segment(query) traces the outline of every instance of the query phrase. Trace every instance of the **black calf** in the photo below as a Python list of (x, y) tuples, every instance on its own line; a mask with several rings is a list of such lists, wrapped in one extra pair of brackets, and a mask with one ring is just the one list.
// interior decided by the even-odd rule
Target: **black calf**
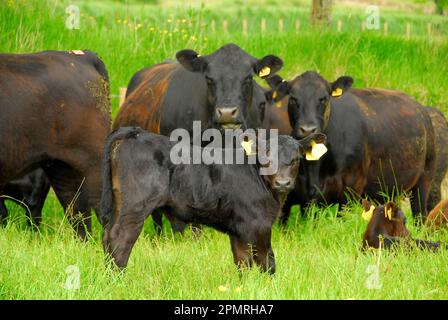
[(174, 143), (167, 137), (146, 132), (139, 128), (120, 128), (110, 135), (106, 143), (103, 161), (103, 191), (101, 203), (102, 221), (104, 228), (103, 241), (105, 252), (111, 255), (117, 266), (121, 268), (126, 267), (131, 250), (141, 231), (145, 219), (158, 208), (185, 222), (205, 224), (229, 235), (235, 263), (239, 266), (250, 265), (254, 262), (264, 271), (275, 272), (274, 254), (271, 245), (271, 229), (280, 212), (286, 195), (294, 186), (301, 156), (310, 149), (312, 140), (318, 143), (324, 142), (325, 138), (324, 134), (313, 134), (302, 140), (298, 141), (288, 136), (278, 136), (278, 172), (269, 176), (259, 174), (260, 165), (240, 164), (206, 164), (173, 164), (170, 159), (170, 151)]

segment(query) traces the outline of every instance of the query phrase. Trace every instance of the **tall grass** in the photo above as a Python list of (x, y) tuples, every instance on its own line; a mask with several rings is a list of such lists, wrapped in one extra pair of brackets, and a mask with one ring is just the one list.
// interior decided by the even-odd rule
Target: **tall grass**
[[(198, 240), (188, 232), (185, 236), (172, 236), (165, 225), (165, 236), (156, 239), (150, 220), (132, 253), (128, 270), (123, 274), (110, 273), (104, 268), (100, 225), (95, 221), (92, 239), (85, 244), (75, 239), (55, 197), (52, 193), (45, 204), (42, 230), (36, 234), (27, 228), (23, 210), (12, 203), (7, 203), (11, 213), (7, 227), (0, 230), (0, 299), (96, 299), (100, 298), (171, 299), (215, 299), (219, 298), (264, 299), (352, 299), (448, 299), (447, 251), (434, 254), (427, 252), (383, 252), (379, 269), (381, 289), (371, 290), (365, 285), (369, 278), (368, 266), (378, 263), (377, 253), (360, 254), (362, 234), (366, 226), (360, 215), (362, 208), (354, 203), (342, 209), (341, 216), (337, 218), (335, 208), (315, 208), (306, 219), (294, 211), (286, 230), (273, 229), (273, 245), (277, 259), (277, 274), (273, 278), (254, 270), (244, 271), (241, 278), (233, 264), (228, 237), (208, 228)], [(108, 1), (74, 1), (81, 9), (81, 30), (65, 29), (65, 8), (71, 1), (40, 1), (8, 0), (0, 5), (0, 52), (31, 52), (49, 49), (90, 49), (98, 53), (104, 61), (110, 73), (112, 93), (117, 95), (119, 87), (125, 87), (130, 78), (138, 69), (173, 57), (178, 50), (191, 47), (204, 55), (229, 42), (236, 43), (256, 57), (272, 53), (284, 58), (285, 65), (281, 73), (286, 79), (311, 68), (317, 70), (330, 80), (344, 73), (353, 76), (357, 87), (379, 87), (399, 89), (408, 93), (424, 104), (436, 106), (448, 113), (448, 53), (446, 18), (386, 11), (381, 15), (389, 22), (389, 35), (385, 36), (379, 31), (359, 32), (363, 11), (347, 12), (343, 9), (336, 9), (334, 22), (340, 19), (343, 23), (343, 32), (314, 30), (306, 25), (307, 11), (302, 7), (269, 6), (265, 9), (258, 7), (233, 6), (219, 11), (214, 8), (159, 8), (132, 1), (130, 5)], [(416, 228), (410, 223), (410, 229), (414, 236), (427, 239), (448, 241), (448, 232)], [(80, 290), (66, 290), (66, 267), (76, 265), (81, 272)], [(413, 37), (408, 41), (404, 36), (403, 25), (409, 21), (416, 25)], [(431, 21), (437, 26), (434, 38), (427, 39), (424, 26)], [(248, 35), (241, 34), (241, 20), (248, 19)], [(262, 33), (259, 27), (262, 16), (267, 20), (267, 33)], [(279, 18), (285, 21), (284, 33), (275, 29)], [(222, 32), (220, 22), (223, 18), (228, 20), (228, 33)], [(296, 33), (292, 22), (301, 19), (301, 29)], [(118, 99), (114, 96), (114, 114), (118, 109)], [(212, 33), (211, 24), (214, 19), (216, 32)], [(410, 217), (409, 205), (405, 205), (406, 215)], [(221, 285), (228, 290), (219, 291)]]
[[(75, 238), (68, 224), (63, 218), (55, 201), (53, 197), (46, 203), (44, 219), (45, 223), (42, 234), (36, 234), (26, 228), (23, 211), (11, 204), (12, 222), (0, 232), (0, 298), (5, 299), (448, 299), (448, 277), (444, 271), (448, 262), (448, 252), (442, 251), (436, 254), (423, 251), (382, 252), (379, 268), (379, 289), (368, 289), (369, 267), (378, 263), (378, 251), (361, 255), (360, 248), (362, 234), (366, 225), (361, 216), (362, 209), (358, 206), (351, 206), (342, 212), (342, 217), (336, 217), (332, 209), (309, 218), (303, 218), (294, 212), (288, 229), (282, 231), (275, 227), (272, 240), (277, 262), (277, 274), (273, 277), (259, 273), (256, 269), (244, 271), (241, 275), (233, 264), (228, 236), (207, 228), (197, 240), (189, 231), (185, 236), (172, 237), (167, 231), (163, 238), (155, 238), (151, 224), (147, 224), (132, 253), (129, 266), (124, 274), (109, 272), (105, 269), (98, 227), (89, 242), (83, 244)], [(65, 287), (68, 275), (65, 270), (74, 264), (80, 270), (80, 289), (68, 291)], [(428, 234), (428, 230), (410, 227), (414, 236), (448, 241), (448, 232), (440, 231), (436, 234)]]

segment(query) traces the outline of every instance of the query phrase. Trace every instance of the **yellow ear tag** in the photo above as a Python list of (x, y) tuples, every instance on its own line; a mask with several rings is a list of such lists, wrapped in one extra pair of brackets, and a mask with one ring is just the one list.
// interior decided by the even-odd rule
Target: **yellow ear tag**
[(271, 70), (270, 67), (266, 66), (264, 67), (260, 70), (258, 75), (262, 78), (266, 77), (270, 74)]
[(334, 97), (339, 97), (341, 96), (343, 92), (341, 88), (337, 88), (330, 94)]
[(76, 55), (85, 55), (84, 51), (80, 50), (71, 50), (70, 53)]
[(274, 105), (278, 108), (281, 108), (282, 107), (282, 103), (283, 102), (279, 101)]
[(392, 208), (388, 208), (390, 209), (385, 208), (385, 217), (389, 219), (390, 220), (392, 220)]
[(278, 95), (277, 91), (273, 91), (272, 95), (272, 99), (276, 99)]
[(312, 140), (310, 143), (312, 148), (311, 152), (307, 152), (306, 155), (306, 160), (311, 161), (316, 161), (320, 159), (327, 151), (327, 149), (325, 145), (320, 143), (314, 143), (316, 142)]
[(252, 152), (252, 146), (254, 141), (252, 140), (248, 140), (250, 141), (243, 141), (242, 140), (241, 145), (245, 151), (246, 155), (249, 156), (256, 154), (257, 153)]
[(370, 221), (373, 215), (373, 213), (375, 208), (372, 204), (369, 210), (369, 211), (364, 210), (362, 214), (362, 218), (368, 222)]

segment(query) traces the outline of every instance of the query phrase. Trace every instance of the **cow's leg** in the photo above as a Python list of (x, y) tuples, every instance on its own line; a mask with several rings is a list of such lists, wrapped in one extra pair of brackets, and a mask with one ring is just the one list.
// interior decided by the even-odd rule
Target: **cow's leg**
[(295, 200), (294, 191), (292, 191), (287, 197), (282, 209), (281, 215), (279, 218), (279, 223), (282, 227), (286, 227), (291, 213), (291, 209), (294, 204)]
[(271, 274), (275, 274), (275, 258), (274, 253), (271, 246), (271, 228), (261, 228), (255, 231), (255, 237), (254, 241), (255, 245), (254, 258), (255, 262), (264, 272), (268, 272)]
[(58, 199), (65, 211), (67, 217), (76, 232), (81, 239), (85, 239), (87, 234), (91, 229), (91, 218), (86, 189), (82, 175), (76, 170), (61, 161), (55, 161), (49, 166), (45, 167), (45, 171), (48, 177)]
[(185, 230), (187, 226), (187, 224), (173, 216), (173, 214), (168, 211), (170, 210), (165, 208), (163, 209), (159, 209), (152, 213), (153, 222), (154, 226), (157, 236), (160, 236), (162, 232), (163, 228), (163, 215), (165, 214), (170, 223), (173, 233), (180, 233), (182, 234)]
[(0, 226), (5, 226), (7, 221), (8, 213), (4, 200), (0, 198)]
[(238, 268), (249, 267), (252, 265), (252, 258), (251, 249), (250, 245), (247, 240), (244, 239), (244, 237), (237, 236), (235, 235), (231, 235), (230, 237), (231, 247), (233, 255), (234, 263), (236, 264)]
[(438, 183), (433, 182), (431, 186), (431, 191), (430, 189), (427, 203), (427, 207), (428, 211), (432, 210), (441, 200), (442, 197), (441, 192), (441, 183), (442, 182)]
[(127, 265), (131, 251), (136, 241), (142, 230), (144, 223), (150, 212), (154, 212), (155, 208), (153, 207), (148, 210), (140, 210), (136, 211), (132, 210), (123, 210), (117, 209), (121, 212), (117, 213), (117, 217), (113, 224), (110, 228), (106, 228), (103, 237), (103, 244), (106, 253), (110, 254), (115, 264), (121, 269), (125, 268)]
[(169, 210), (165, 210), (165, 215), (169, 221), (173, 231), (173, 233), (179, 233), (183, 234), (183, 233), (187, 227), (188, 224), (180, 220), (173, 215)]
[(245, 236), (230, 236), (232, 250), (235, 264), (240, 268), (246, 266), (251, 266), (254, 261), (264, 272), (268, 272), (271, 274), (275, 274), (275, 257), (271, 245), (271, 228), (266, 228), (262, 227), (260, 228), (254, 228), (246, 233)]
[(32, 192), (30, 199), (28, 200), (29, 204), (29, 211), (27, 210), (29, 217), (28, 223), (33, 229), (37, 229), (40, 225), (42, 218), (42, 210), (50, 188), (49, 180), (44, 179)]
[(152, 216), (154, 228), (157, 236), (160, 237), (163, 229), (163, 213), (161, 209), (158, 209), (152, 213)]
[(421, 224), (426, 219), (427, 211), (427, 207), (429, 192), (430, 185), (431, 181), (426, 175), (423, 175), (418, 181), (412, 190), (412, 195), (410, 200), (412, 212), (416, 223)]

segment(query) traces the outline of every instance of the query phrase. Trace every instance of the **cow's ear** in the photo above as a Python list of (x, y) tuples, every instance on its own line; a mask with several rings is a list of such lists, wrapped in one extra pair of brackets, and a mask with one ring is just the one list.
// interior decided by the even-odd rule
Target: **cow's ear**
[(176, 53), (176, 58), (181, 65), (188, 70), (192, 72), (204, 72), (207, 66), (207, 61), (196, 52), (192, 50), (189, 49), (185, 49), (180, 51)]
[[(321, 133), (313, 133), (315, 134), (311, 134), (304, 138), (298, 141), (299, 147), (299, 154), (302, 156), (306, 155), (307, 160), (312, 153), (315, 158), (317, 158), (313, 160), (317, 160), (327, 151), (324, 145), (326, 142), (326, 135)], [(317, 157), (317, 153), (320, 153), (320, 150), (316, 150), (323, 146), (325, 150), (321, 155)], [(313, 151), (318, 151), (316, 152), (313, 153)]]
[(283, 62), (279, 57), (272, 55), (268, 55), (260, 59), (255, 63), (254, 68), (254, 72), (260, 77), (264, 79), (264, 78), (268, 77), (273, 74), (280, 70), (283, 66)]
[(370, 222), (371, 219), (373, 215), (375, 208), (375, 206), (371, 204), (371, 202), (363, 198), (362, 203), (364, 209), (362, 213), (362, 218), (367, 221)]
[(290, 91), (290, 87), (289, 83), (281, 78), (281, 77), (277, 75), (273, 75), (270, 77), (266, 78), (266, 82), (268, 83), (272, 90), (267, 91), (266, 96), (267, 100), (276, 102), (281, 100), (282, 99), (287, 95), (289, 95)]
[(366, 199), (363, 199), (362, 202), (363, 207), (365, 211), (371, 210), (370, 209), (370, 208), (372, 205), (370, 201)]
[(384, 212), (385, 218), (392, 220), (392, 218), (394, 218), (398, 207), (397, 206), (394, 202), (389, 202), (385, 205)]
[(354, 81), (352, 77), (348, 76), (342, 76), (332, 83), (331, 84), (330, 89), (330, 93), (333, 97), (337, 98), (344, 94), (352, 85)]

